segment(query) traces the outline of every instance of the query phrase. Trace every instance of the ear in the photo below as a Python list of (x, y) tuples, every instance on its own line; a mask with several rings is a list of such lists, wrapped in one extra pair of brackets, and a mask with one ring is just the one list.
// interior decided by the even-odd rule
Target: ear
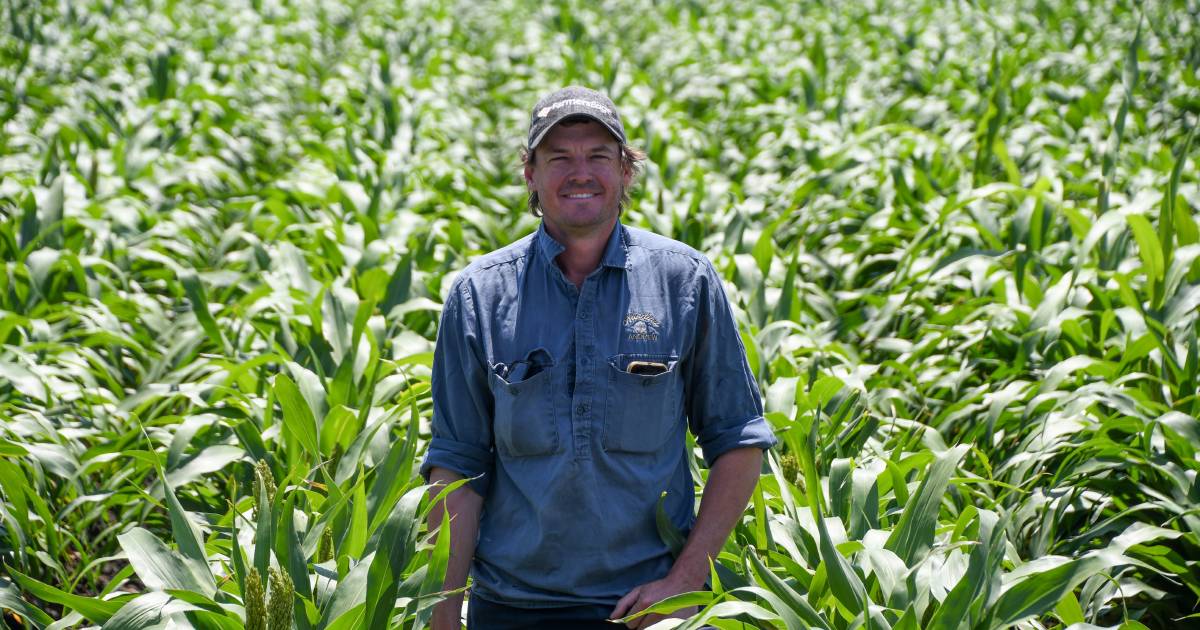
[(534, 168), (531, 162), (524, 166), (523, 171), (525, 182), (528, 190), (531, 191), (534, 189), (533, 178)]
[(621, 162), (623, 187), (627, 188), (631, 185), (633, 178), (633, 170), (622, 158)]

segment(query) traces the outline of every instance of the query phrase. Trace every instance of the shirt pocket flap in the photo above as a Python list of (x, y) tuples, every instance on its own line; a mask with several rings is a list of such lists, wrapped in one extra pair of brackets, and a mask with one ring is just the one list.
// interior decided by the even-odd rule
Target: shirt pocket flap
[[(602, 442), (604, 449), (609, 452), (642, 453), (657, 453), (678, 427), (681, 384), (677, 368), (678, 355), (637, 353), (613, 355), (609, 360), (608, 402), (604, 420)], [(641, 374), (628, 371), (631, 364), (646, 364), (662, 366), (665, 370), (656, 374)]]
[(553, 358), (545, 348), (538, 348), (531, 351), (522, 359), (508, 363), (496, 363), (491, 366), (491, 377), (493, 384), (510, 392), (515, 393), (536, 383), (546, 378), (556, 364)]
[(527, 354), (525, 359), (508, 364), (498, 363), (492, 366), (490, 377), (494, 403), (493, 434), (497, 451), (504, 457), (521, 457), (552, 454), (560, 450), (557, 422), (553, 401), (555, 361), (545, 349), (539, 348)]
[[(650, 384), (656, 382), (666, 382), (675, 371), (678, 361), (677, 355), (667, 354), (634, 353), (616, 354), (609, 359), (609, 364), (616, 373), (617, 377), (627, 382), (634, 382)], [(661, 371), (655, 372), (651, 366), (661, 366)], [(640, 368), (645, 371), (635, 371)], [(631, 366), (635, 370), (631, 372)]]

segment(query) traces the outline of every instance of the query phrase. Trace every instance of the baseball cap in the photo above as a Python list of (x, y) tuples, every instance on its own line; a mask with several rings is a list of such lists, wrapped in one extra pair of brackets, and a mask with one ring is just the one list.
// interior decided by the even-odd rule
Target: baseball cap
[(570, 86), (558, 90), (542, 98), (534, 107), (531, 114), (527, 148), (531, 151), (535, 149), (552, 127), (567, 118), (583, 116), (595, 120), (603, 125), (622, 144), (626, 144), (626, 136), (621, 120), (614, 103), (604, 94), (588, 88), (577, 86)]

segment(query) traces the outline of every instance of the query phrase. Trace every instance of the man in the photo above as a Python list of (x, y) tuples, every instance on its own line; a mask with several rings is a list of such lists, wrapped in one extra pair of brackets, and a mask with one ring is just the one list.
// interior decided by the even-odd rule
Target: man
[[(451, 519), (451, 551), (445, 588), (460, 588), (473, 571), (467, 623), (471, 630), (536, 627), (612, 628), (606, 620), (633, 614), (666, 597), (704, 588), (710, 564), (743, 512), (761, 469), (762, 450), (774, 443), (731, 311), (716, 272), (705, 257), (682, 243), (623, 225), (617, 220), (642, 156), (628, 146), (623, 125), (612, 101), (596, 91), (572, 86), (545, 96), (532, 110), (524, 169), (532, 209), (544, 218), (537, 232), (472, 262), (453, 283), (444, 308), (433, 368), (433, 436), (422, 471), (434, 485), (471, 478), (444, 502)], [(693, 483), (684, 433), (690, 426), (712, 469), (698, 515), (693, 514)], [(664, 511), (688, 539), (675, 559), (656, 528), (656, 507), (665, 492)], [(434, 630), (458, 628), (462, 597), (444, 600), (435, 610)], [(629, 624), (645, 628), (662, 617), (649, 614)], [(438, 528), (444, 511), (435, 506), (429, 526)]]

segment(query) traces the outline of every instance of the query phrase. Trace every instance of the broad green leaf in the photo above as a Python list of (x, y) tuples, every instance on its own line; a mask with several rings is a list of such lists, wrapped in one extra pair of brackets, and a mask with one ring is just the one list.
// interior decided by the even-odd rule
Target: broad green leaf
[(1139, 254), (1148, 279), (1152, 282), (1161, 282), (1164, 276), (1165, 266), (1163, 255), (1162, 245), (1154, 229), (1147, 218), (1138, 214), (1129, 214), (1126, 218), (1138, 244)]
[(860, 552), (862, 556), (859, 561), (860, 565), (873, 576), (885, 603), (891, 603), (899, 596), (907, 596), (905, 581), (908, 575), (908, 569), (900, 558), (890, 550), (867, 546)]
[(814, 383), (809, 394), (810, 398), (814, 404), (823, 407), (829, 403), (845, 386), (844, 382), (836, 377), (828, 376), (824, 376)]
[(415, 436), (420, 419), (415, 399), (411, 399), (409, 407), (410, 418), (407, 433), (408, 439), (393, 441), (388, 451), (386, 459), (376, 470), (376, 483), (372, 484), (366, 502), (369, 524), (367, 532), (373, 536), (387, 517), (390, 508), (410, 487), (413, 481), (413, 463), (417, 446)]
[(793, 250), (791, 260), (786, 269), (784, 280), (781, 287), (780, 298), (776, 305), (773, 316), (775, 321), (798, 319), (799, 311), (795, 298), (797, 270), (798, 250)]
[(66, 172), (59, 174), (51, 184), (46, 200), (39, 209), (39, 216), (40, 230), (39, 237), (43, 243), (49, 247), (58, 248), (62, 246), (62, 223), (64, 215), (65, 196), (64, 189), (66, 178), (70, 176)]
[(0, 377), (9, 385), (13, 387), (24, 396), (34, 400), (45, 400), (48, 394), (47, 386), (39, 377), (22, 365), (0, 360)]
[(327, 394), (321, 377), (309, 369), (297, 363), (289, 361), (285, 365), (312, 413), (315, 418), (322, 419), (328, 414)]
[[(366, 594), (367, 609), (370, 613), (368, 629), (373, 630), (386, 630), (388, 621), (391, 615), (402, 572), (416, 551), (416, 539), (419, 528), (418, 519), (418, 509), (427, 490), (427, 486), (419, 486), (410, 490), (400, 498), (389, 511), (387, 521), (373, 535), (367, 546), (375, 554), (370, 564), (367, 596)], [(380, 545), (385, 540), (387, 545)]]
[(172, 486), (181, 486), (197, 480), (208, 474), (222, 470), (232, 463), (246, 458), (246, 452), (243, 448), (236, 446), (220, 444), (207, 447), (190, 458), (179, 467), (167, 472), (167, 479)]
[(1056, 614), (1062, 622), (1066, 624), (1083, 623), (1085, 619), (1083, 611), (1078, 601), (1073, 593), (1067, 593), (1054, 609)]
[(139, 527), (135, 527), (117, 537), (121, 547), (126, 553), (140, 580), (148, 587), (155, 590), (175, 589), (196, 591), (211, 598), (216, 592), (216, 586), (213, 582), (206, 565), (199, 565), (169, 548), (149, 531)]
[(17, 588), (6, 579), (0, 579), (0, 608), (11, 610), (19, 615), (34, 627), (40, 629), (54, 622), (51, 617), (38, 608), (23, 600)]
[(1008, 521), (989, 510), (977, 510), (978, 540), (970, 551), (967, 572), (949, 592), (934, 613), (927, 626), (928, 630), (951, 629), (974, 625), (979, 620), (971, 618), (990, 601), (992, 592), (999, 587), (999, 574), (1004, 555), (1004, 531)]
[(332, 408), (321, 424), (320, 435), (320, 451), (327, 456), (332, 454), (335, 446), (339, 446), (343, 453), (350, 447), (355, 437), (359, 434), (361, 427), (358, 423), (360, 416), (352, 410), (340, 405)]
[(919, 630), (920, 627), (914, 609), (910, 607), (911, 608), (906, 609), (902, 616), (893, 627), (892, 630)]
[(760, 272), (763, 276), (767, 276), (774, 256), (775, 248), (772, 238), (772, 234), (770, 230), (764, 230), (753, 247), (752, 254)]
[(275, 534), (275, 524), (279, 510), (280, 502), (278, 492), (273, 503), (268, 495), (268, 490), (265, 486), (260, 488), (258, 495), (255, 500), (257, 507), (257, 520), (255, 528), (253, 566), (261, 576), (267, 576), (272, 552)]
[(361, 556), (368, 540), (367, 500), (363, 485), (362, 476), (350, 492), (350, 500), (351, 518), (340, 551), (342, 555), (356, 557)]
[(855, 616), (863, 614), (869, 604), (866, 589), (861, 579), (847, 560), (836, 548), (829, 531), (825, 518), (818, 515), (815, 518), (819, 536), (818, 544), (822, 563), (827, 573), (830, 587), (834, 595), (842, 606)]
[(301, 394), (295, 383), (285, 374), (280, 373), (275, 376), (274, 388), (276, 396), (282, 406), (284, 427), (287, 435), (300, 444), (310, 455), (314, 460), (318, 460), (321, 456), (318, 443), (316, 419), (308, 403)]
[[(5, 512), (11, 513), (16, 527), (8, 533), (18, 539), (33, 535), (33, 527), (30, 520), (29, 507), (26, 488), (31, 486), (22, 470), (17, 464), (5, 459), (0, 459), (0, 487), (8, 504)], [(18, 541), (17, 548), (24, 546)]]
[(274, 551), (284, 570), (290, 575), (297, 598), (296, 605), (296, 622), (299, 627), (305, 628), (309, 625), (299, 617), (303, 617), (302, 600), (312, 600), (311, 584), (308, 578), (308, 558), (303, 554), (294, 516), (297, 493), (288, 495), (282, 505), (279, 519), (276, 523)]
[[(322, 617), (322, 623), (317, 627), (321, 628), (341, 626), (352, 622), (356, 625), (350, 627), (364, 627), (368, 615), (365, 608), (368, 585), (368, 578), (375, 554), (369, 553), (362, 557), (346, 576), (340, 581)], [(342, 619), (348, 615), (350, 619)]]
[(726, 619), (741, 616), (746, 616), (752, 619), (767, 622), (775, 622), (780, 620), (778, 615), (756, 604), (742, 601), (723, 601), (710, 607), (700, 615), (691, 619), (685, 624), (677, 628), (691, 630), (701, 627), (705, 622), (715, 619)]
[(336, 620), (324, 626), (324, 630), (358, 630), (362, 628), (363, 621), (366, 615), (365, 604), (360, 604), (342, 613)]
[[(189, 517), (179, 501), (171, 484), (168, 480), (164, 485), (164, 493), (171, 524), (173, 538), (188, 564), (189, 568), (206, 587), (197, 590), (211, 597), (212, 594), (207, 587), (215, 588), (211, 571), (208, 567), (208, 560), (204, 548), (203, 538), (199, 530)], [(141, 539), (142, 535), (138, 532), (133, 540)], [(183, 586), (167, 586), (167, 588), (188, 588)]]
[(768, 590), (781, 600), (781, 605), (774, 608), (789, 629), (796, 628), (821, 628), (827, 630), (830, 626), (802, 595), (768, 569), (758, 557), (753, 548), (749, 548), (744, 552), (745, 563), (757, 582), (764, 585)]
[(213, 344), (222, 349), (228, 348), (228, 346), (221, 329), (209, 310), (209, 304), (203, 287), (197, 274), (191, 270), (184, 269), (179, 272), (179, 280), (189, 301), (192, 311), (195, 315), (197, 320)]
[(126, 602), (102, 627), (103, 630), (140, 630), (144, 628), (153, 627), (165, 620), (163, 615), (178, 612), (191, 608), (172, 598), (169, 594), (159, 591), (151, 591)]
[(695, 606), (700, 607), (706, 606), (712, 602), (714, 596), (711, 592), (703, 591), (687, 592), (668, 597), (636, 613), (617, 620), (623, 623), (628, 623), (635, 619), (639, 619), (651, 614), (669, 614), (681, 609)]
[(23, 447), (18, 444), (0, 438), (0, 456), (20, 458), (28, 454), (28, 451)]
[(102, 624), (115, 614), (122, 606), (124, 602), (113, 600), (103, 600), (72, 594), (46, 584), (26, 575), (10, 566), (6, 566), (6, 571), (21, 588), (42, 601), (61, 605), (66, 609), (82, 614), (85, 618), (94, 623)]
[[(445, 507), (446, 503), (442, 502), (441, 506), (443, 513), (435, 543), (428, 555), (428, 561), (424, 563), (426, 573), (419, 592), (421, 598), (427, 598), (441, 591), (444, 584), (449, 561), (451, 537), (451, 518)], [(418, 626), (427, 621), (426, 615), (421, 615), (419, 619)], [(432, 615), (432, 609), (428, 609), (428, 616)], [(437, 509), (436, 504), (433, 509)]]
[(396, 264), (389, 282), (386, 295), (380, 306), (380, 310), (385, 313), (391, 312), (393, 308), (409, 300), (413, 274), (413, 258), (411, 252), (406, 252)]
[(899, 522), (888, 538), (886, 547), (896, 553), (908, 566), (912, 566), (925, 556), (932, 543), (944, 493), (956, 468), (968, 449), (968, 445), (958, 445), (939, 455), (922, 479), (921, 484), (905, 505)]
[(1115, 553), (1101, 550), (1063, 563), (1050, 569), (1025, 576), (1008, 586), (991, 609), (992, 615), (989, 627), (996, 629), (1006, 627), (1021, 620), (1044, 614), (1052, 610), (1064, 596), (1086, 579), (1098, 573), (1129, 562), (1127, 558)]
[(677, 557), (682, 551), (686, 538), (679, 529), (671, 520), (665, 509), (665, 501), (667, 494), (666, 490), (660, 494), (656, 509), (656, 525), (659, 537), (667, 546), (673, 557)]
[[(1179, 236), (1179, 246), (1185, 246), (1196, 242), (1195, 220), (1186, 212), (1176, 212), (1185, 208), (1183, 203), (1176, 208), (1178, 192), (1182, 174), (1191, 146), (1196, 134), (1197, 125), (1193, 124), (1174, 158), (1174, 164), (1169, 175), (1160, 208), (1158, 237), (1164, 248), (1164, 256), (1167, 262), (1171, 261), (1177, 232)], [(1136, 55), (1131, 46), (1130, 57), (1136, 64)], [(1176, 215), (1182, 219), (1177, 227)]]

